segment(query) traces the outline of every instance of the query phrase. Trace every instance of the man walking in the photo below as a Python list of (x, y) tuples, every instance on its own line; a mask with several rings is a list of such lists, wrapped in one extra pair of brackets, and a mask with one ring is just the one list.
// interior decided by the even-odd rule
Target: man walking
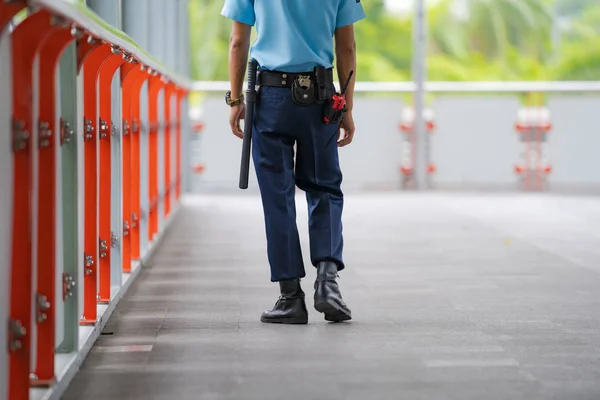
[[(273, 309), (264, 312), (260, 321), (267, 323), (307, 324), (308, 318), (305, 295), (299, 283), (305, 272), (296, 222), (295, 186), (306, 192), (309, 215), (310, 256), (312, 265), (318, 270), (314, 287), (314, 306), (328, 321), (337, 322), (351, 319), (351, 311), (343, 300), (336, 280), (338, 272), (344, 269), (342, 227), (343, 193), (341, 189), (342, 175), (339, 164), (338, 149), (351, 143), (355, 128), (352, 114), (356, 61), (356, 51), (353, 24), (366, 16), (359, 0), (225, 0), (222, 15), (234, 21), (230, 41), (229, 68), (231, 89), (226, 95), (226, 102), (231, 107), (230, 122), (232, 132), (239, 137), (243, 137), (240, 121), (245, 115), (243, 85), (250, 46), (251, 27), (256, 25), (257, 39), (251, 48), (251, 57), (258, 63), (259, 71), (257, 82), (260, 88), (254, 111), (252, 138), (252, 154), (263, 206), (267, 239), (267, 250), (272, 282), (279, 282), (281, 294)], [(334, 48), (340, 86), (348, 85), (345, 93), (346, 109), (341, 125), (344, 135), (340, 138), (339, 124), (328, 117), (334, 92), (333, 66)], [(294, 161), (294, 145), (297, 151)]]

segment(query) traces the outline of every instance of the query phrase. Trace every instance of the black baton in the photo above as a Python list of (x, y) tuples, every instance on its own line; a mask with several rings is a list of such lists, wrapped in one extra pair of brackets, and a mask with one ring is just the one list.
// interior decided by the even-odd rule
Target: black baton
[(257, 62), (253, 59), (248, 62), (248, 83), (246, 95), (246, 104), (243, 141), (240, 172), (239, 187), (241, 189), (247, 189), (248, 187), (251, 149), (251, 143), (253, 116), (254, 106), (257, 97), (256, 88)]

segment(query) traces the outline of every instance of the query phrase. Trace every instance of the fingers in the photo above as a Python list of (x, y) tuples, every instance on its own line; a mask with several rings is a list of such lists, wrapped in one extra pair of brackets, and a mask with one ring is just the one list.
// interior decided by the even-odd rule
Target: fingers
[(242, 128), (241, 130), (240, 121), (245, 118), (245, 107), (237, 107), (232, 110), (230, 117), (230, 123), (231, 129), (233, 134), (239, 138), (243, 138), (244, 134)]
[(243, 132), (240, 126), (240, 120), (238, 119), (231, 119), (230, 122), (231, 129), (233, 134), (239, 138), (243, 138)]
[(354, 133), (354, 129), (350, 130), (344, 130), (344, 138), (338, 142), (338, 147), (343, 147), (351, 143), (353, 139)]

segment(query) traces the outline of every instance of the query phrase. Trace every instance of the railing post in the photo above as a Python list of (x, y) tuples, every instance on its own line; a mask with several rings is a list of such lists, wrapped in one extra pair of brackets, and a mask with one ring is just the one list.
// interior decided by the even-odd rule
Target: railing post
[(97, 83), (100, 69), (104, 62), (112, 56), (110, 44), (102, 44), (96, 47), (96, 40), (91, 37), (87, 43), (79, 47), (81, 64), (83, 68), (84, 90), (84, 126), (85, 194), (85, 206), (84, 271), (84, 301), (83, 314), (80, 321), (82, 325), (92, 325), (96, 323), (97, 315), (97, 295), (99, 255), (98, 226), (97, 220), (98, 216), (97, 202), (98, 198), (98, 144), (101, 134), (100, 127), (97, 121)]
[[(101, 178), (101, 184), (104, 188), (100, 192), (100, 207), (101, 211), (100, 222), (100, 228), (103, 232), (101, 240), (106, 240), (109, 248), (107, 257), (101, 259), (101, 271), (107, 271), (111, 275), (105, 277), (107, 281), (102, 291), (106, 292), (108, 285), (108, 294), (110, 298), (110, 287), (120, 287), (122, 278), (122, 258), (121, 243), (123, 226), (121, 205), (122, 151), (121, 133), (122, 135), (121, 117), (120, 74), (110, 76), (107, 72), (106, 79), (106, 85), (110, 87), (107, 92), (106, 103), (101, 102), (101, 106), (106, 105), (107, 114), (101, 118), (109, 124), (110, 135), (107, 140), (102, 140), (100, 148)], [(87, 5), (104, 20), (118, 30), (122, 30), (122, 6), (120, 0), (90, 0)], [(106, 303), (105, 293), (100, 295), (100, 302)], [(106, 173), (110, 184), (105, 184)]]
[[(142, 118), (141, 99), (147, 97), (147, 93), (142, 90), (150, 76), (150, 70), (142, 66), (140, 69), (141, 73), (136, 77), (132, 86), (131, 101), (132, 125), (131, 150), (131, 200), (132, 222), (131, 243), (131, 258), (134, 260), (140, 259), (142, 248), (142, 185), (141, 168), (142, 134), (146, 135), (147, 133), (142, 122)], [(147, 145), (145, 148), (145, 160), (147, 160)], [(147, 218), (144, 218), (144, 226), (147, 227)], [(147, 179), (147, 171), (144, 167), (145, 176)]]
[[(0, 342), (4, 347), (9, 341), (8, 321), (11, 315), (10, 306), (12, 294), (11, 289), (11, 259), (13, 206), (12, 190), (13, 184), (13, 172), (12, 129), (12, 70), (11, 66), (12, 42), (8, 35), (0, 35), (0, 133), (0, 184), (0, 316)], [(0, 350), (0, 399), (4, 400), (9, 398), (9, 350), (5, 347)], [(5, 25), (25, 4), (17, 6), (0, 1), (0, 34), (4, 29)]]
[[(61, 140), (61, 129), (57, 123), (56, 108), (56, 73), (60, 56), (65, 48), (73, 39), (68, 25), (52, 29), (53, 33), (48, 35), (40, 50), (39, 93), (38, 151), (39, 155), (38, 190), (37, 259), (36, 319), (38, 326), (36, 348), (37, 352), (35, 372), (32, 376), (32, 384), (36, 386), (49, 386), (54, 382), (55, 326), (55, 318), (60, 299), (55, 297), (56, 279), (56, 248), (58, 242), (56, 236), (56, 220), (57, 196), (56, 187), (57, 153)], [(59, 26), (64, 22), (56, 21)]]
[(159, 132), (160, 128), (158, 112), (158, 98), (160, 91), (164, 88), (165, 84), (159, 74), (155, 72), (149, 79), (148, 94), (149, 146), (148, 155), (148, 201), (149, 207), (148, 230), (148, 240), (151, 244), (155, 235), (158, 231), (158, 212), (159, 208), (158, 177), (158, 148)]
[[(122, 264), (123, 272), (131, 272), (131, 260), (139, 258), (139, 138), (139, 124), (140, 118), (139, 101), (141, 86), (148, 77), (147, 69), (143, 65), (129, 63), (124, 65), (121, 69), (122, 97), (123, 138), (122, 142), (123, 164), (123, 172), (122, 187), (123, 217)], [(133, 161), (136, 160), (137, 168)]]
[(100, 138), (99, 145), (100, 149), (99, 166), (99, 251), (99, 271), (100, 281), (98, 295), (98, 302), (106, 304), (111, 300), (111, 251), (118, 239), (111, 230), (111, 191), (112, 169), (112, 149), (111, 144), (113, 140), (118, 140), (118, 130), (116, 123), (120, 125), (118, 121), (113, 121), (111, 107), (113, 77), (118, 68), (122, 65), (124, 61), (121, 50), (115, 47), (111, 47), (111, 54), (99, 69), (99, 128)]
[(181, 114), (186, 110), (183, 106), (186, 99), (187, 93), (185, 90), (180, 88), (177, 93), (176, 114), (177, 112), (176, 137), (176, 198), (179, 202), (181, 195), (181, 191), (182, 183), (184, 183), (184, 177), (182, 174), (182, 166), (185, 166), (186, 170), (189, 166), (185, 162), (186, 159), (182, 158), (182, 131), (187, 125), (183, 122), (187, 120), (187, 114), (183, 115)]
[(171, 159), (172, 127), (173, 129), (171, 106), (174, 93), (175, 95), (176, 87), (171, 83), (166, 85), (164, 93), (164, 107), (165, 137), (164, 144), (165, 142), (164, 153), (164, 188), (165, 186), (164, 194), (164, 218), (168, 217), (171, 210), (172, 180), (171, 175)]
[(12, 34), (13, 114), (12, 125), (13, 173), (13, 204), (11, 280), (11, 291), (9, 333), (10, 367), (9, 399), (27, 399), (29, 395), (29, 384), (31, 360), (32, 332), (32, 280), (33, 276), (32, 253), (32, 189), (31, 184), (33, 172), (32, 167), (33, 150), (37, 147), (33, 139), (33, 133), (37, 131), (34, 126), (33, 118), (33, 68), (34, 60), (40, 47), (51, 32), (51, 14), (43, 9), (30, 16), (18, 25)]

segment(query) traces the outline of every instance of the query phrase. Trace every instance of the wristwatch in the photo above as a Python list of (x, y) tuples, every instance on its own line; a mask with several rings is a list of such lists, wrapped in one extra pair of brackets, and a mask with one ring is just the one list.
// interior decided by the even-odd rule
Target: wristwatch
[(244, 95), (242, 94), (239, 98), (235, 99), (231, 99), (231, 91), (227, 91), (226, 95), (225, 96), (226, 104), (230, 106), (231, 107), (241, 104), (244, 102)]

